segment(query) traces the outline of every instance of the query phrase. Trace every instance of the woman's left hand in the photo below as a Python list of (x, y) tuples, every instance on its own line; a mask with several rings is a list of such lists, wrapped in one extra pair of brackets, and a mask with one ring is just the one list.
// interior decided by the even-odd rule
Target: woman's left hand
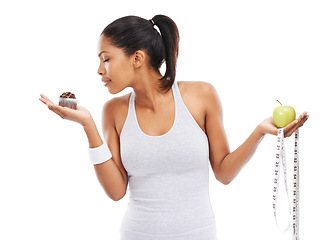
[[(284, 137), (290, 137), (298, 128), (302, 127), (307, 120), (309, 116), (307, 113), (308, 112), (303, 112), (299, 117), (299, 118), (295, 120), (291, 123), (284, 127)], [(261, 133), (264, 135), (268, 133), (273, 135), (277, 135), (278, 133), (278, 129), (273, 120), (273, 117), (270, 117), (266, 119), (258, 126)]]

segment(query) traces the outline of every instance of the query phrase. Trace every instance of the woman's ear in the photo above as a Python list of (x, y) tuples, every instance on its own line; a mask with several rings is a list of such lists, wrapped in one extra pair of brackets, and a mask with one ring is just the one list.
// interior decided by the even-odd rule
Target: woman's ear
[(137, 50), (133, 55), (133, 63), (135, 68), (139, 68), (144, 62), (146, 57), (146, 53), (145, 52), (141, 50)]

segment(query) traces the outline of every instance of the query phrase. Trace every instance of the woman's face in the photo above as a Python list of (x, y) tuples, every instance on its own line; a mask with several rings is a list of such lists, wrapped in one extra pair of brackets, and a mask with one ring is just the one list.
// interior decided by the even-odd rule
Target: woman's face
[(116, 47), (111, 44), (110, 40), (102, 35), (99, 40), (98, 47), (98, 55), (100, 62), (98, 70), (98, 75), (102, 76), (102, 80), (105, 84), (111, 94), (115, 94), (130, 86), (134, 78), (134, 74), (133, 59), (125, 54), (122, 49)]

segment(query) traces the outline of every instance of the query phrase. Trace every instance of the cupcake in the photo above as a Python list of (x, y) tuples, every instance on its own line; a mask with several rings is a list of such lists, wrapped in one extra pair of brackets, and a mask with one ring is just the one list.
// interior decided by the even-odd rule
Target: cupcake
[(59, 100), (59, 105), (64, 107), (68, 107), (74, 109), (78, 108), (77, 107), (77, 104), (78, 100), (76, 99), (75, 94), (74, 94), (70, 92), (65, 92), (61, 94)]

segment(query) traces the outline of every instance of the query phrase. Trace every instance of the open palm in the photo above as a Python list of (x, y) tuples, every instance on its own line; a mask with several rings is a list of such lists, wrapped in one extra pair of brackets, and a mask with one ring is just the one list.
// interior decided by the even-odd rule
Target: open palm
[(86, 108), (79, 106), (78, 105), (76, 110), (66, 107), (64, 107), (54, 104), (48, 97), (43, 94), (39, 95), (41, 96), (39, 100), (45, 104), (52, 111), (61, 117), (61, 118), (69, 120), (74, 121), (84, 126), (84, 125), (88, 123), (91, 119), (92, 118), (90, 113)]

